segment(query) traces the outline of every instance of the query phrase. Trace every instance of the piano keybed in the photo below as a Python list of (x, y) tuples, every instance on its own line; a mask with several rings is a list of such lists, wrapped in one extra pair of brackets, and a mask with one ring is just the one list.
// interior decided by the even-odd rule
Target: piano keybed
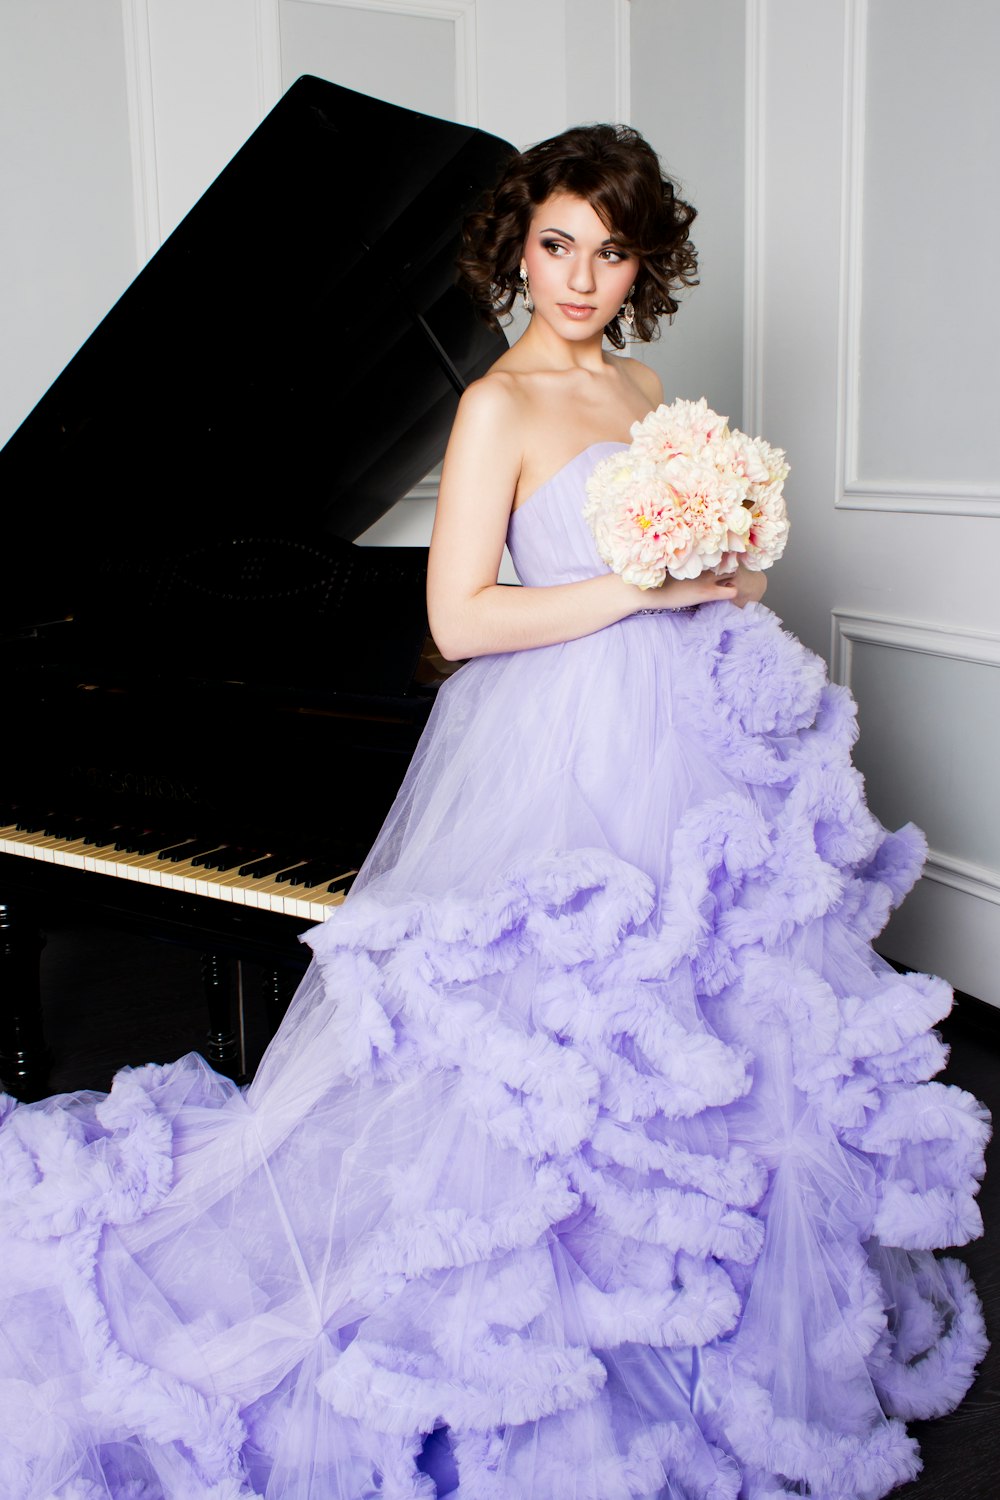
[(307, 854), (237, 845), (221, 837), (185, 835), (147, 828), (107, 827), (72, 814), (14, 815), (7, 809), (7, 821), (0, 825), (0, 853), (154, 887), (301, 919), (305, 923), (321, 922), (343, 901), (357, 871), (327, 854)]

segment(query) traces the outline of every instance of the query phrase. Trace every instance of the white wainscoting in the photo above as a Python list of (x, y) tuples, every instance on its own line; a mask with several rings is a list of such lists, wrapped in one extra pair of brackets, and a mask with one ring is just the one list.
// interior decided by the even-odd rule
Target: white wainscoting
[(1000, 197), (984, 188), (1000, 178), (1000, 93), (994, 84), (1000, 55), (1000, 7), (977, 0), (952, 0), (947, 12), (948, 51), (941, 46), (942, 12), (934, 0), (848, 0), (845, 13), (843, 198), (838, 423), (838, 505), (848, 508), (1000, 517), (1000, 490), (995, 441), (996, 410), (1000, 402), (1000, 282), (995, 273), (996, 246), (1000, 238)]
[[(786, 555), (771, 577), (767, 601), (809, 647), (828, 654), (834, 618), (834, 670), (855, 682), (861, 701), (860, 764), (868, 776), (875, 813), (928, 825), (932, 851), (928, 873), (883, 936), (884, 951), (902, 962), (943, 974), (960, 988), (1000, 1004), (1000, 849), (994, 824), (975, 813), (993, 794), (990, 776), (1000, 761), (1000, 707), (986, 709), (1000, 676), (991, 654), (1000, 629), (995, 563), (1000, 496), (995, 458), (1000, 299), (994, 261), (1000, 210), (986, 187), (1000, 165), (1000, 121), (994, 77), (1000, 52), (1000, 10), (982, 0), (956, 0), (946, 14), (931, 0), (748, 0), (745, 369), (748, 425), (788, 451), (791, 534)], [(906, 760), (917, 740), (921, 757)]]
[(399, 105), (476, 125), (479, 116), (476, 17), (476, 0), (268, 0), (278, 17), (279, 66), (282, 86), (286, 90), (303, 72), (311, 72)]
[(897, 619), (833, 611), (833, 676), (856, 693), (861, 729), (856, 762), (865, 774), (871, 809), (889, 826), (911, 819), (925, 828), (929, 842), (925, 879), (891, 922), (880, 945), (887, 954), (914, 964), (936, 964), (957, 987), (1000, 1005), (1000, 799), (996, 791), (1000, 752), (1000, 636)]

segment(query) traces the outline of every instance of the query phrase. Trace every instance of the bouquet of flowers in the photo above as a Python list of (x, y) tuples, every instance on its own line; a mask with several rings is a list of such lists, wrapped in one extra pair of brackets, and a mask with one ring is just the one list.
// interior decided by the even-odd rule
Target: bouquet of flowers
[(784, 452), (728, 426), (727, 420), (709, 408), (704, 398), (696, 402), (681, 400), (662, 405), (631, 427), (632, 444), (598, 463), (587, 483), (588, 498), (584, 511), (602, 559), (625, 580), (645, 589), (659, 587), (667, 577), (691, 579), (710, 569), (722, 575), (734, 570), (738, 561), (754, 571), (766, 569), (782, 555), (789, 529), (782, 487), (789, 471)]

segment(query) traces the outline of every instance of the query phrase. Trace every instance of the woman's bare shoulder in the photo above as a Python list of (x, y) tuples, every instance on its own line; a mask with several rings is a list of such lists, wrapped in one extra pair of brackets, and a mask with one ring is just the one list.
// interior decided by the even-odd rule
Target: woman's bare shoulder
[(618, 356), (617, 361), (621, 367), (623, 376), (634, 384), (646, 400), (651, 410), (663, 402), (663, 388), (660, 378), (654, 369), (634, 358)]
[(494, 368), (468, 386), (461, 396), (445, 460), (445, 475), (449, 477), (458, 472), (465, 479), (465, 468), (471, 462), (480, 470), (485, 467), (492, 477), (500, 479), (508, 496), (512, 495), (521, 466), (521, 451), (523, 399), (516, 380), (506, 372)]
[(516, 373), (494, 366), (485, 375), (470, 383), (460, 398), (459, 411), (463, 417), (481, 422), (502, 421), (509, 419), (515, 412), (522, 398), (520, 383)]
[(455, 424), (462, 432), (473, 427), (480, 436), (505, 432), (509, 435), (524, 428), (529, 419), (532, 407), (537, 398), (531, 376), (514, 368), (505, 368), (499, 361), (486, 374), (470, 384), (461, 397)]

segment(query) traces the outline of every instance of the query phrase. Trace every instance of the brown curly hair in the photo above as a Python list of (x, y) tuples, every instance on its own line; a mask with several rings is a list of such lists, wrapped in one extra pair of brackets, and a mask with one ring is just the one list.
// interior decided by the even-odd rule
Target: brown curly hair
[[(624, 125), (599, 124), (572, 128), (513, 157), (479, 209), (465, 220), (457, 278), (488, 323), (499, 329), (501, 316), (510, 314), (519, 286), (519, 264), (534, 209), (554, 194), (562, 191), (587, 200), (621, 246), (636, 255), (640, 263), (632, 298), (635, 314), (633, 336), (645, 342), (659, 335), (658, 320), (663, 315), (672, 318), (679, 305), (674, 292), (697, 283), (697, 253), (687, 234), (697, 211), (677, 195), (675, 184), (662, 171), (657, 155), (638, 132)], [(605, 333), (613, 347), (621, 350), (626, 343), (618, 315), (606, 325)]]

